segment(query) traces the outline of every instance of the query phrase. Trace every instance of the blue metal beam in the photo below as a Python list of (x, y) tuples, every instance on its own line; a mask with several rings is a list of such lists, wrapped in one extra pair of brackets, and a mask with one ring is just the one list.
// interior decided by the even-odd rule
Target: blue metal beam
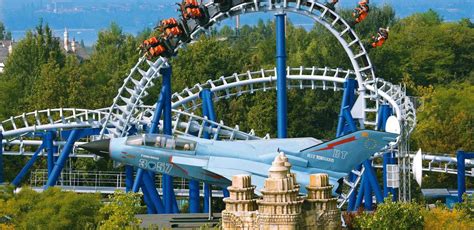
[(47, 183), (44, 187), (46, 189), (50, 187), (55, 186), (61, 172), (69, 155), (73, 148), (74, 143), (80, 138), (82, 130), (78, 129), (74, 129), (69, 135), (66, 144), (65, 144), (61, 153), (57, 161), (56, 162), (52, 172), (51, 175), (49, 175)]
[(363, 176), (360, 182), (359, 189), (359, 190), (357, 194), (356, 200), (355, 202), (354, 209), (347, 211), (355, 211), (360, 208), (364, 195), (365, 185), (364, 187), (365, 182), (365, 178)]
[(125, 177), (126, 192), (130, 192), (132, 189), (134, 183), (133, 178), (134, 169), (133, 166), (127, 165), (125, 167)]
[[(347, 133), (349, 133), (357, 131), (357, 127), (352, 117), (350, 110), (351, 110), (349, 106), (346, 106), (343, 110), (343, 116), (345, 120), (348, 127), (348, 131), (349, 130), (351, 131)], [(346, 134), (345, 132), (344, 134)]]
[(147, 192), (150, 200), (153, 204), (155, 208), (156, 213), (161, 214), (166, 212), (163, 211), (167, 210), (163, 207), (163, 203), (156, 189), (156, 188), (155, 184), (150, 176), (147, 172), (144, 172), (143, 175), (143, 182), (145, 189)]
[(204, 204), (203, 211), (204, 213), (208, 213), (211, 205), (209, 201), (212, 196), (211, 189), (211, 185), (207, 183), (205, 183), (204, 186)]
[[(209, 89), (205, 89), (200, 92), (200, 96), (202, 101), (202, 110), (203, 116), (207, 117), (207, 119), (212, 120), (211, 116), (213, 116), (213, 114), (209, 111), (212, 110), (208, 107), (213, 105), (213, 104), (207, 102), (211, 101), (212, 102), (212, 94), (210, 90)], [(205, 182), (203, 188), (204, 192), (203, 207), (203, 212), (208, 212), (210, 204), (209, 203), (211, 193), (210, 192), (210, 185), (206, 183)], [(195, 207), (196, 203), (200, 203), (199, 200), (194, 197), (194, 199), (193, 200), (190, 196), (190, 203), (192, 202)], [(209, 139), (210, 138), (210, 134), (206, 131), (204, 131), (203, 136), (203, 138)], [(205, 124), (205, 128), (209, 125)], [(198, 192), (199, 194), (199, 189)], [(195, 192), (194, 190), (193, 193)]]
[(199, 199), (200, 201), (199, 190), (199, 181), (193, 180), (192, 179), (189, 183), (189, 212), (192, 213), (199, 213), (200, 211), (200, 204)]
[(56, 149), (54, 145), (54, 141), (56, 138), (56, 132), (52, 131), (48, 131), (44, 136), (43, 144), (44, 142), (47, 153), (47, 160), (48, 176), (51, 175), (51, 174), (53, 170), (55, 161), (55, 157), (54, 154)]
[[(163, 133), (167, 135), (172, 135), (172, 131), (171, 98), (171, 83), (172, 67), (170, 66), (167, 68), (163, 68), (159, 71), (162, 75), (162, 96), (163, 122)], [(173, 184), (173, 177), (172, 177), (163, 173), (162, 178), (163, 191), (164, 209), (164, 213), (176, 213), (179, 211), (177, 207), (176, 197), (174, 193)]]
[(13, 184), (17, 188), (20, 184), (25, 175), (29, 172), (30, 168), (33, 166), (42, 150), (43, 150), (45, 145), (46, 145), (44, 139), (43, 142), (29, 160), (12, 182), (12, 186)]
[(459, 203), (463, 202), (462, 195), (466, 192), (465, 177), (465, 160), (474, 158), (474, 153), (467, 153), (464, 151), (460, 150), (458, 151), (457, 152), (457, 176), (458, 196), (458, 201)]
[(286, 52), (286, 36), (285, 27), (286, 13), (276, 13), (276, 44), (277, 78), (277, 120), (278, 138), (287, 138), (287, 77), (286, 67), (287, 69), (286, 61), (287, 57)]
[(379, 203), (383, 202), (383, 197), (382, 192), (378, 184), (376, 175), (371, 163), (371, 160), (366, 160), (364, 163), (365, 170), (364, 175), (365, 176), (367, 177), (371, 188), (371, 191), (373, 191), (375, 195), (377, 203)]
[(0, 184), (3, 183), (4, 183), (4, 174), (3, 157), (3, 135), (1, 131), (0, 132)]
[(345, 83), (344, 84), (344, 91), (340, 109), (339, 117), (336, 135), (338, 137), (342, 136), (350, 132), (353, 132), (357, 130), (350, 130), (353, 128), (349, 127), (346, 128), (346, 122), (350, 122), (354, 123), (353, 119), (347, 120), (347, 119), (344, 114), (344, 111), (347, 107), (349, 111), (349, 114), (355, 102), (355, 88), (357, 84), (357, 81), (353, 79), (347, 79)]
[[(352, 79), (347, 79), (344, 85), (344, 91), (339, 114), (338, 124), (336, 132), (336, 137), (339, 137), (347, 133), (351, 132), (355, 132), (357, 129), (351, 115), (350, 116), (350, 111), (354, 105), (356, 96), (355, 95), (355, 88), (357, 84), (356, 80)], [(357, 190), (359, 193), (363, 193), (362, 185), (358, 190), (356, 189), (350, 196), (348, 202), (348, 210), (352, 211), (357, 208), (356, 203)], [(351, 173), (349, 175), (349, 180), (354, 183), (357, 177)], [(347, 109), (348, 115), (343, 115)], [(345, 123), (351, 123), (351, 126), (349, 126)], [(359, 171), (361, 167), (359, 165), (358, 169)]]
[[(370, 184), (369, 179), (366, 175), (367, 175), (365, 171), (363, 176), (364, 180), (364, 182), (362, 186), (364, 187), (364, 209), (367, 211), (371, 211), (372, 209), (372, 193)], [(367, 169), (368, 168), (364, 169), (367, 170)]]

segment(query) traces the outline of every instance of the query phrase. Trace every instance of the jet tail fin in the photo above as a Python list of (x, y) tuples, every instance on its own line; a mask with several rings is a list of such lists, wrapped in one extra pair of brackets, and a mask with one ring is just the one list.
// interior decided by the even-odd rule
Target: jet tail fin
[(361, 130), (335, 139), (330, 141), (307, 148), (302, 150), (298, 153), (287, 153), (287, 155), (291, 155), (308, 160), (308, 167), (312, 167), (316, 168), (344, 173), (348, 173), (357, 166), (377, 152), (383, 149), (390, 142), (395, 141), (398, 135), (391, 133), (368, 130)]

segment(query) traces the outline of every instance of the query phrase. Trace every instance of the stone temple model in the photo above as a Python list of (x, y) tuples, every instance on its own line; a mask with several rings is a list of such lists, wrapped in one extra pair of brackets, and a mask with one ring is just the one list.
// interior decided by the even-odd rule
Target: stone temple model
[(299, 195), (299, 184), (296, 182), (295, 175), (290, 171), (291, 165), (285, 155), (282, 153), (276, 156), (269, 171), (269, 177), (265, 180), (264, 187), (261, 191), (262, 197), (258, 198), (254, 193), (255, 188), (252, 184), (250, 175), (235, 175), (232, 179), (232, 185), (228, 187), (231, 196), (223, 199), (226, 204), (226, 208), (222, 213), (222, 225), (223, 229), (248, 229), (275, 230), (298, 229), (341, 229), (340, 211), (337, 207), (337, 198), (332, 198), (332, 185), (329, 184), (329, 178), (327, 174), (314, 174), (310, 175), (310, 184), (306, 187), (308, 196), (304, 197)]

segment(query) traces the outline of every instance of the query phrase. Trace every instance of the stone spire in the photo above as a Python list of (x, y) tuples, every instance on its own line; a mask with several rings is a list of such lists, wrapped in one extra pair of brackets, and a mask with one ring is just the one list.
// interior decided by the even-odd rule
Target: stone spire
[(296, 182), (294, 174), (290, 173), (291, 164), (288, 162), (288, 158), (282, 152), (276, 156), (269, 171), (269, 177), (265, 180), (264, 187), (261, 191), (263, 196), (262, 199), (257, 201), (259, 208), (258, 226), (259, 225), (261, 229), (295, 229), (299, 228), (300, 222), (301, 206), (304, 200), (299, 195), (299, 187)]
[(329, 184), (329, 179), (328, 174), (311, 174), (310, 177), (310, 184), (306, 187), (307, 191), (307, 198), (304, 207), (307, 210), (304, 215), (306, 227), (308, 229), (341, 229), (340, 211), (337, 207), (337, 198), (332, 197), (332, 192), (333, 186)]
[(222, 225), (223, 229), (255, 229), (255, 221), (257, 213), (256, 210), (256, 201), (254, 198), (254, 193), (255, 187), (251, 183), (251, 175), (236, 175), (232, 177), (232, 185), (227, 188), (230, 194), (231, 195), (223, 200), (226, 205), (226, 209), (222, 213)]

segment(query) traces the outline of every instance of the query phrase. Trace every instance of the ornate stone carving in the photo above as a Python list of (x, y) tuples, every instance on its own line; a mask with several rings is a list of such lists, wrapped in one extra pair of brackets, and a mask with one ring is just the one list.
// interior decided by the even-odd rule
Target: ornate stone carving
[(336, 205), (337, 199), (331, 196), (332, 191), (332, 187), (329, 183), (329, 178), (327, 174), (315, 174), (310, 176), (310, 184), (307, 186), (308, 194), (306, 199), (299, 195), (299, 184), (297, 183), (295, 174), (290, 171), (291, 165), (285, 155), (282, 153), (276, 156), (269, 171), (269, 175), (264, 184), (264, 188), (261, 189), (262, 196), (259, 200), (254, 198), (254, 194), (255, 186), (251, 186), (251, 176), (247, 175), (237, 175), (232, 177), (232, 186), (227, 187), (231, 195), (227, 198), (223, 198), (227, 208), (222, 213), (222, 221), (223, 229), (287, 230), (288, 229), (341, 229), (340, 212)]

